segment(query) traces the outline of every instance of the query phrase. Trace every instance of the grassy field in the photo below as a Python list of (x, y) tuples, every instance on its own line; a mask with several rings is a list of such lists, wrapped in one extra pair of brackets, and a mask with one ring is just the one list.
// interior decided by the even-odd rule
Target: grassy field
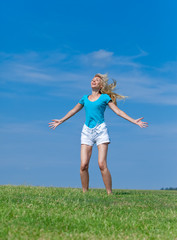
[(159, 240), (167, 239), (172, 240), (177, 238), (177, 191), (171, 191), (127, 190), (113, 190), (113, 196), (107, 196), (105, 189), (91, 189), (84, 195), (80, 189), (47, 187), (15, 186), (7, 185), (5, 186), (0, 186), (0, 239), (5, 240), (17, 240), (36, 239), (40, 240), (59, 239), (106, 239), (136, 240), (140, 239), (144, 240), (149, 239)]

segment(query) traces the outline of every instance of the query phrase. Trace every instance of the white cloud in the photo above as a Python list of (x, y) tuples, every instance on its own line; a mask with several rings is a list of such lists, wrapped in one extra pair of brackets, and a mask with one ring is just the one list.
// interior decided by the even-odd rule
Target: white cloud
[(86, 54), (82, 54), (76, 57), (79, 60), (80, 64), (83, 64), (88, 66), (99, 67), (103, 68), (115, 65), (117, 66), (121, 66), (132, 67), (138, 68), (142, 66), (140, 63), (135, 63), (133, 60), (140, 57), (147, 55), (148, 54), (143, 51), (141, 51), (141, 53), (137, 55), (133, 56), (115, 56), (113, 52), (110, 52), (102, 49), (97, 51), (96, 51)]
[(112, 52), (101, 49), (100, 50), (88, 53), (89, 54), (75, 54), (71, 55), (58, 52), (60, 51), (42, 53), (32, 52), (21, 54), (12, 54), (0, 53), (1, 61), (0, 67), (2, 83), (15, 82), (29, 84), (35, 84), (49, 86), (48, 94), (53, 95), (60, 94), (64, 95), (68, 92), (79, 91), (86, 91), (90, 86), (90, 81), (96, 72), (108, 72), (112, 78), (116, 79), (118, 83), (118, 88), (117, 90), (120, 94), (128, 96), (133, 100), (139, 102), (143, 102), (155, 104), (172, 105), (177, 105), (177, 84), (175, 81), (177, 62), (166, 62), (160, 67), (156, 67), (144, 66), (138, 58), (144, 57), (149, 54), (140, 49), (140, 53), (134, 56), (118, 56)]
[(99, 66), (104, 67), (112, 62), (113, 52), (109, 52), (101, 49), (101, 50), (89, 53), (90, 54), (82, 54), (78, 56), (75, 57), (77, 58), (79, 63), (84, 65), (91, 66), (96, 66), (94, 67)]
[(165, 78), (161, 77), (162, 78), (157, 78), (150, 76), (145, 73), (143, 73), (140, 71), (136, 72), (136, 73), (132, 71), (127, 74), (115, 74), (115, 78), (120, 80), (118, 80), (118, 82), (121, 87), (120, 92), (120, 94), (127, 95), (132, 99), (136, 101), (150, 103), (154, 104), (173, 105), (177, 105), (177, 84), (168, 82)]
[(160, 72), (165, 73), (171, 73), (175, 75), (176, 77), (177, 75), (177, 61), (170, 61), (165, 63), (160, 67), (156, 67), (155, 69)]

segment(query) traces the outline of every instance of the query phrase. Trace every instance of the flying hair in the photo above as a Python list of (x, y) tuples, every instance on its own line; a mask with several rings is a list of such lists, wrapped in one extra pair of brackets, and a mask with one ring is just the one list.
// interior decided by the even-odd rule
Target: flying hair
[(114, 83), (108, 84), (108, 80), (109, 80), (107, 72), (106, 74), (97, 73), (95, 76), (96, 77), (100, 77), (100, 78), (102, 82), (102, 88), (100, 89), (100, 93), (107, 94), (110, 96), (114, 104), (117, 106), (117, 101), (116, 101), (117, 99), (121, 100), (126, 98), (129, 96), (126, 96), (120, 95), (112, 91), (115, 89), (117, 82), (114, 78), (113, 80), (112, 78), (113, 82)]

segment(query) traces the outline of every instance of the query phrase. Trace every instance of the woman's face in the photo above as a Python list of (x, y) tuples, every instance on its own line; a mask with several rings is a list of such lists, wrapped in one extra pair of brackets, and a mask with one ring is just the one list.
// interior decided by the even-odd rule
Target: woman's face
[(96, 76), (92, 79), (91, 83), (91, 87), (95, 89), (101, 89), (102, 87), (102, 82), (100, 77)]

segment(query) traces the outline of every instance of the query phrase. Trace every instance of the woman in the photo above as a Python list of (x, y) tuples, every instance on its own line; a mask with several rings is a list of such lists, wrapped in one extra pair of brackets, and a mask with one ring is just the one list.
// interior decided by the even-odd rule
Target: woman
[(136, 120), (130, 117), (124, 112), (117, 107), (116, 99), (124, 99), (125, 97), (118, 94), (112, 91), (116, 86), (116, 81), (114, 80), (112, 84), (108, 84), (108, 78), (107, 74), (103, 74), (97, 73), (91, 81), (92, 95), (84, 95), (80, 100), (78, 104), (71, 110), (61, 119), (55, 119), (50, 122), (49, 125), (51, 129), (55, 129), (59, 125), (71, 117), (85, 106), (86, 116), (86, 121), (82, 129), (81, 136), (81, 158), (80, 173), (83, 192), (88, 191), (89, 187), (89, 175), (88, 171), (89, 163), (91, 156), (92, 152), (92, 148), (95, 142), (97, 144), (98, 152), (98, 163), (107, 192), (108, 195), (112, 193), (112, 182), (111, 175), (108, 169), (107, 164), (107, 157), (108, 145), (110, 142), (107, 126), (104, 120), (104, 112), (107, 105), (119, 116), (143, 128), (148, 126), (148, 123), (140, 121), (144, 118), (143, 117)]

